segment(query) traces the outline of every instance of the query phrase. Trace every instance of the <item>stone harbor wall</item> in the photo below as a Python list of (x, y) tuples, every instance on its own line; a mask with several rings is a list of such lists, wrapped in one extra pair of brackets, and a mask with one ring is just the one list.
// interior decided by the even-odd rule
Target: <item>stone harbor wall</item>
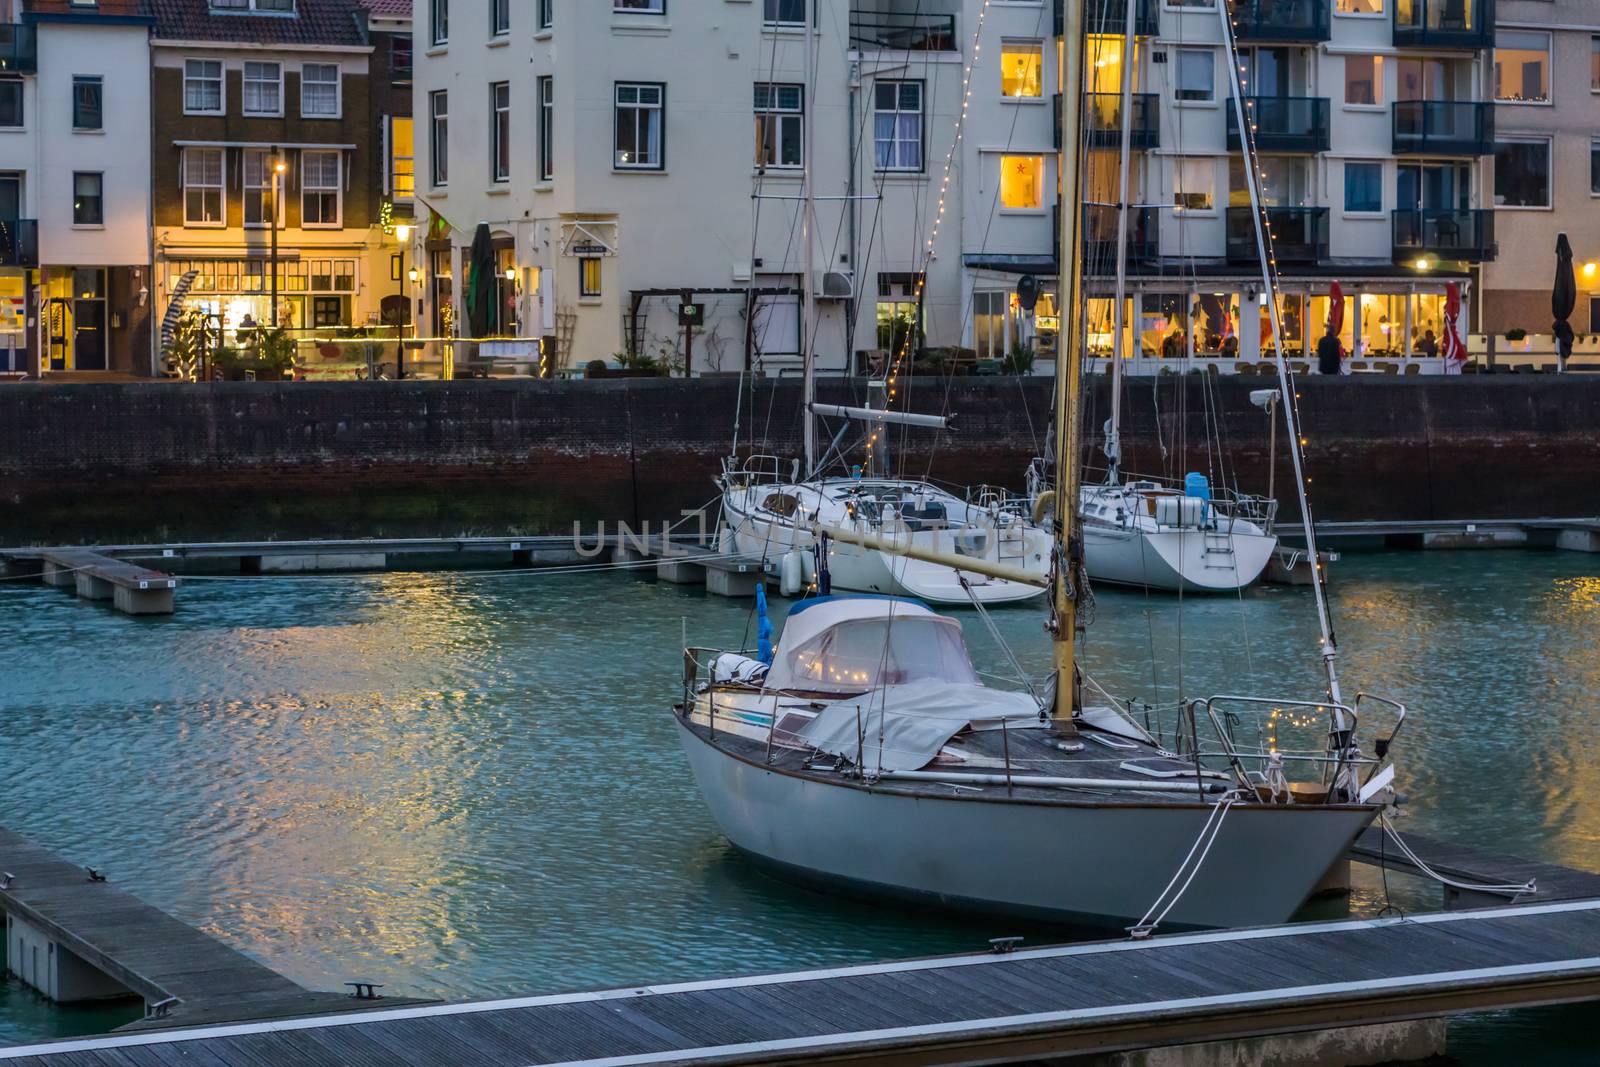
[[(800, 449), (799, 382), (625, 379), (597, 381), (14, 385), (0, 386), (0, 544), (569, 533), (575, 522), (663, 520), (713, 500), (713, 478), (738, 435), (741, 449), (794, 457)], [(1298, 383), (1316, 514), (1325, 520), (1565, 517), (1600, 513), (1600, 376), (1303, 379)], [(1195, 470), (1250, 492), (1267, 491), (1270, 448), (1268, 417), (1248, 399), (1270, 379), (1171, 375), (1126, 381), (1124, 470), (1172, 476)], [(951, 430), (891, 429), (893, 462), (905, 471), (957, 485), (988, 483), (1020, 487), (1028, 461), (1045, 447), (1053, 390), (1047, 378), (912, 379), (907, 391), (912, 411), (955, 413)], [(1083, 418), (1092, 431), (1090, 463), (1103, 463), (1097, 441), (1110, 409), (1109, 382), (1091, 381)], [(834, 380), (819, 389), (824, 402), (865, 402), (865, 382)], [(1276, 484), (1288, 510), (1292, 475), (1279, 421)]]

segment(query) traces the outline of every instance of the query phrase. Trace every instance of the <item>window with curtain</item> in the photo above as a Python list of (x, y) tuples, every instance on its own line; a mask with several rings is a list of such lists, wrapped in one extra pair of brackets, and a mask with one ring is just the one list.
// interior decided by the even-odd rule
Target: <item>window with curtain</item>
[(659, 83), (617, 83), (615, 87), (615, 133), (614, 166), (618, 169), (644, 169), (659, 170), (664, 168), (663, 129), (665, 86)]
[(919, 81), (877, 81), (874, 87), (874, 148), (876, 168), (881, 171), (921, 171), (923, 167), (923, 83)]
[(103, 85), (102, 78), (95, 76), (74, 76), (73, 81), (73, 129), (78, 130), (101, 130), (103, 126)]
[(301, 160), (302, 226), (309, 228), (336, 227), (340, 225), (341, 157), (337, 151), (304, 151)]
[(340, 67), (336, 64), (306, 63), (301, 66), (301, 114), (307, 118), (337, 118), (340, 114)]
[(1186, 101), (1213, 101), (1215, 91), (1215, 52), (1210, 49), (1181, 48), (1176, 50), (1177, 68), (1176, 99)]
[(186, 148), (184, 152), (185, 225), (224, 226), (224, 153), (222, 149)]
[(247, 115), (276, 116), (282, 114), (282, 69), (280, 64), (275, 62), (256, 62), (246, 61), (243, 71), (243, 112)]
[(103, 197), (103, 174), (99, 172), (76, 172), (73, 176), (73, 225), (99, 226), (104, 224)]
[(1345, 211), (1353, 213), (1376, 213), (1382, 210), (1383, 164), (1375, 162), (1355, 162), (1347, 161), (1344, 166), (1345, 186)]

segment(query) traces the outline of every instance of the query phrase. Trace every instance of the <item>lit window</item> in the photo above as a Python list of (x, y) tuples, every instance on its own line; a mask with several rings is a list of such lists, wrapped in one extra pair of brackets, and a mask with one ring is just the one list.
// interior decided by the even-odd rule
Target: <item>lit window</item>
[(1180, 212), (1209, 212), (1215, 209), (1214, 190), (1215, 168), (1211, 159), (1184, 159), (1175, 159), (1174, 182), (1174, 209)]
[(1040, 156), (1017, 156), (1008, 155), (1000, 157), (1001, 174), (1000, 189), (1001, 208), (1013, 210), (1041, 210), (1044, 205), (1044, 158)]
[(389, 190), (396, 199), (412, 199), (415, 194), (414, 125), (413, 118), (397, 116), (390, 118), (390, 173)]
[(587, 298), (599, 298), (602, 294), (602, 259), (595, 257), (580, 257), (579, 261), (580, 273), (580, 297)]
[(1527, 102), (1548, 103), (1550, 99), (1550, 59), (1551, 35), (1547, 33), (1500, 31), (1496, 34), (1494, 54), (1494, 83), (1495, 99), (1504, 102)]
[(1366, 15), (1381, 16), (1384, 12), (1384, 0), (1336, 0), (1335, 7), (1335, 13), (1349, 15)]
[(1004, 96), (1010, 98), (1040, 98), (1043, 92), (1042, 57), (1042, 44), (1036, 41), (1003, 41), (1001, 47), (1001, 91)]
[(308, 118), (337, 118), (340, 114), (340, 67), (336, 64), (306, 63), (301, 67), (301, 116)]
[(1177, 83), (1176, 96), (1178, 100), (1193, 101), (1213, 101), (1215, 88), (1215, 52), (1209, 49), (1181, 49), (1176, 50), (1177, 58)]
[(1371, 55), (1346, 55), (1344, 59), (1345, 81), (1345, 103), (1349, 105), (1376, 106), (1382, 104), (1382, 57)]

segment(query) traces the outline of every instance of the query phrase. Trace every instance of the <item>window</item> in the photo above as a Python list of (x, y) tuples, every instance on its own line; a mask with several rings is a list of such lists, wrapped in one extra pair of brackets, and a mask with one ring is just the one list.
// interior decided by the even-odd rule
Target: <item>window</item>
[(1008, 98), (1041, 98), (1043, 94), (1043, 63), (1042, 44), (1037, 41), (1014, 41), (1006, 40), (1001, 43), (1001, 93)]
[(756, 167), (761, 168), (797, 168), (803, 165), (804, 88), (800, 85), (757, 83), (754, 88)]
[[(267, 150), (245, 150), (242, 154), (242, 195), (245, 227), (265, 228), (273, 209), (273, 166), (276, 161)], [(281, 227), (285, 221), (281, 203), (276, 208), (277, 224)]]
[(1384, 0), (1336, 0), (1334, 9), (1336, 14), (1347, 15), (1380, 16), (1384, 14)]
[(103, 199), (103, 175), (98, 172), (75, 172), (73, 176), (73, 224), (84, 226), (99, 226), (104, 224)]
[(511, 115), (510, 86), (508, 82), (491, 84), (491, 158), (492, 180), (498, 183), (510, 181), (510, 161)]
[(415, 194), (414, 125), (411, 117), (396, 116), (389, 119), (390, 128), (389, 163), (390, 178), (389, 191), (396, 199), (412, 199)]
[(1496, 31), (1494, 54), (1494, 85), (1495, 99), (1503, 102), (1550, 103), (1550, 62), (1551, 34), (1538, 32)]
[(184, 70), (184, 112), (190, 114), (221, 114), (224, 109), (223, 67), (220, 60), (186, 60)]
[(1382, 57), (1373, 55), (1345, 55), (1344, 60), (1345, 82), (1345, 103), (1349, 105), (1377, 107), (1383, 103), (1382, 78), (1383, 62)]
[(921, 171), (923, 167), (923, 83), (919, 81), (877, 81), (874, 87), (874, 144), (876, 168), (881, 171)]
[(920, 275), (916, 273), (883, 272), (878, 274), (878, 298), (875, 315), (877, 348), (893, 355), (906, 353), (923, 339), (920, 309)]
[(554, 0), (537, 0), (538, 8), (537, 27), (541, 30), (547, 30), (553, 27), (553, 8)]
[(1550, 140), (1528, 140), (1524, 141), (1501, 141), (1496, 144), (1494, 189), (1496, 207), (1534, 207), (1543, 208), (1551, 206), (1550, 193)]
[(658, 83), (617, 83), (615, 87), (615, 123), (614, 166), (619, 169), (640, 169), (661, 170), (664, 166), (663, 137), (663, 118), (665, 86)]
[(434, 186), (445, 186), (448, 182), (448, 93), (445, 89), (430, 93), (429, 99), (431, 127), (430, 131), (431, 181)]
[(806, 22), (806, 8), (807, 0), (764, 0), (764, 23), (769, 26), (794, 26), (803, 27)]
[(335, 228), (340, 227), (341, 157), (338, 151), (304, 151), (301, 157), (302, 226), (306, 228)]
[(243, 114), (248, 115), (276, 116), (282, 114), (282, 88), (281, 83), (282, 69), (280, 63), (246, 61), (243, 67)]
[(539, 108), (538, 131), (538, 165), (539, 181), (553, 181), (555, 169), (553, 138), (554, 132), (554, 104), (553, 77), (543, 75), (537, 82)]
[(1005, 291), (978, 291), (973, 294), (973, 346), (979, 360), (999, 360), (1006, 356), (1006, 336), (1010, 294)]
[(435, 46), (440, 46), (446, 44), (449, 38), (449, 0), (430, 0), (430, 13), (431, 43)]
[(665, 0), (613, 0), (613, 10), (617, 12), (637, 12), (657, 14), (665, 14)]
[(210, 148), (185, 148), (184, 153), (184, 171), (185, 225), (224, 227), (224, 153), (222, 149)]
[[(210, 0), (210, 7), (214, 9), (227, 9), (245, 11), (286, 13), (294, 13), (296, 9), (296, 0)], [(75, 4), (84, 0), (74, 0)]]
[(1347, 161), (1344, 166), (1345, 182), (1345, 211), (1352, 213), (1377, 213), (1382, 211), (1382, 194), (1383, 164), (1375, 162), (1357, 162)]
[(1177, 80), (1176, 99), (1188, 101), (1212, 101), (1214, 97), (1215, 71), (1215, 53), (1209, 49), (1181, 49), (1177, 50)]
[(412, 38), (408, 35), (395, 35), (390, 38), (390, 58), (391, 80), (392, 84), (407, 84), (413, 80), (414, 68), (414, 52)]
[(578, 261), (580, 272), (580, 298), (599, 298), (602, 294), (602, 259), (598, 257), (580, 257)]
[(24, 100), (23, 83), (20, 79), (0, 78), (0, 127), (16, 128), (24, 126)]
[(1209, 212), (1214, 210), (1214, 188), (1215, 168), (1212, 160), (1180, 158), (1175, 160), (1174, 181), (1174, 209), (1179, 212)]
[(1002, 155), (1000, 159), (1000, 207), (1007, 210), (1042, 210), (1044, 206), (1044, 156)]
[(73, 129), (78, 130), (101, 130), (103, 126), (103, 82), (99, 76), (73, 76)]
[(492, 36), (504, 36), (510, 34), (510, 0), (488, 0), (490, 7), (490, 24)]
[(1593, 36), (1591, 40), (1591, 92), (1600, 92), (1600, 36)]
[(304, 118), (339, 118), (341, 109), (340, 92), (341, 81), (340, 68), (337, 64), (306, 63), (301, 66), (301, 113)]
[(1600, 140), (1592, 140), (1590, 152), (1590, 165), (1591, 195), (1600, 196)]

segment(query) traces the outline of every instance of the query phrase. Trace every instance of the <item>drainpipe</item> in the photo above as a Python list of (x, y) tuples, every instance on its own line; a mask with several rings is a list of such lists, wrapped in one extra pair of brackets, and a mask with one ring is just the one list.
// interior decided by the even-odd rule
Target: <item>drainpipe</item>
[(860, 62), (858, 58), (850, 60), (850, 77), (848, 97), (848, 121), (845, 133), (848, 171), (846, 196), (851, 277), (857, 281), (852, 287), (852, 294), (845, 302), (846, 375), (853, 371), (854, 347), (854, 335), (857, 323), (858, 303), (855, 294), (865, 279), (858, 276), (860, 258), (858, 246), (858, 203), (856, 196), (859, 161), (858, 156), (859, 142), (855, 135), (858, 98), (861, 87)]

